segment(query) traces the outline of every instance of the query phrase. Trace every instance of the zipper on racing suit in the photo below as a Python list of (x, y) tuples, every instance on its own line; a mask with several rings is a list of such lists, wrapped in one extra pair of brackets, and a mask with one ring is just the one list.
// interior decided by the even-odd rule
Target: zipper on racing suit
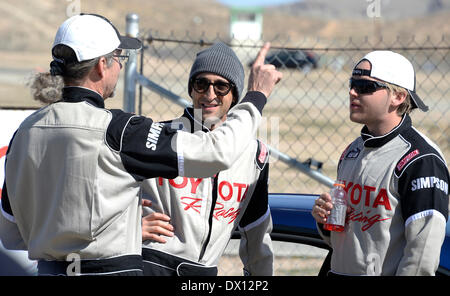
[(200, 262), (203, 257), (206, 250), (208, 244), (210, 240), (212, 229), (213, 217), (217, 199), (218, 183), (218, 177), (219, 173), (217, 173), (214, 177), (213, 181), (212, 196), (211, 207), (208, 222), (209, 229), (207, 237), (202, 247), (199, 257), (198, 261)]

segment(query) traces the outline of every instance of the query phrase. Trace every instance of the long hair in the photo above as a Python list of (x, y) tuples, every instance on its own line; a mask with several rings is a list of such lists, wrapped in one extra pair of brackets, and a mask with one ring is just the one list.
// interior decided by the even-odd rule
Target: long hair
[[(45, 104), (50, 104), (59, 101), (62, 97), (62, 90), (65, 85), (79, 85), (80, 83), (97, 63), (101, 57), (79, 62), (78, 61), (74, 51), (70, 47), (61, 44), (54, 47), (52, 51), (54, 59), (50, 64), (50, 71), (45, 73), (38, 73), (34, 75), (28, 85), (30, 87), (33, 98)], [(113, 53), (110, 53), (104, 56), (106, 58), (108, 67), (111, 65), (112, 61)]]

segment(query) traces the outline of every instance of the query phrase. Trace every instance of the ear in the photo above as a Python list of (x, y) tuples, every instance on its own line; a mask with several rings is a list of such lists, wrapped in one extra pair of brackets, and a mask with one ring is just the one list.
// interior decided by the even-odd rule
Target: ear
[(407, 93), (402, 91), (403, 92), (394, 92), (392, 95), (392, 99), (391, 103), (393, 107), (397, 107), (401, 105), (405, 100), (407, 96)]
[(100, 78), (103, 78), (105, 75), (106, 70), (107, 66), (107, 61), (105, 57), (101, 57), (95, 67), (94, 67), (97, 74)]

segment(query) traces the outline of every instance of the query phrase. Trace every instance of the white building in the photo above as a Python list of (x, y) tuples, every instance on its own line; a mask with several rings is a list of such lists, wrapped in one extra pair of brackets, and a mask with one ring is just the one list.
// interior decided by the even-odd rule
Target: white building
[(263, 15), (263, 9), (260, 7), (230, 7), (230, 30), (231, 38), (237, 41), (244, 42), (248, 40), (252, 42), (252, 45), (256, 41), (260, 41), (262, 35)]
[(236, 46), (243, 46), (241, 47), (233, 47), (236, 53), (244, 65), (255, 58), (259, 48), (253, 46), (258, 45), (258, 46), (262, 45), (263, 21), (263, 8), (259, 6), (248, 6), (243, 7), (233, 6), (230, 9), (230, 33), (231, 43)]

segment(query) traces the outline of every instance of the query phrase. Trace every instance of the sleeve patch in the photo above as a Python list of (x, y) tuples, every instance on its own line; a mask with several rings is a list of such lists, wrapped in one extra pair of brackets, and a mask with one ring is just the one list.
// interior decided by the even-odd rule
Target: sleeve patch
[(258, 168), (262, 170), (269, 159), (269, 151), (266, 145), (261, 142), (262, 141), (257, 140), (258, 144), (256, 156), (256, 163), (258, 167)]
[(419, 150), (417, 149), (415, 149), (415, 150), (406, 155), (406, 156), (399, 161), (396, 167), (397, 171), (399, 171), (400, 172), (405, 166), (408, 163), (415, 157), (420, 154)]

